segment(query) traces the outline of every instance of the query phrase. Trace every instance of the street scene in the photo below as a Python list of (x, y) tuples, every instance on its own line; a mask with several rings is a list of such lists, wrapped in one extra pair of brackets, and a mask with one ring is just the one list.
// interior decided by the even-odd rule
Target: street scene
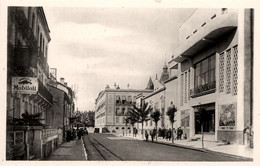
[(243, 162), (254, 162), (254, 132), (253, 87), (254, 23), (255, 17), (253, 8), (177, 8), (83, 7), (11, 6), (7, 9), (7, 62), (6, 117), (6, 142), (5, 161), (150, 161), (158, 161)]

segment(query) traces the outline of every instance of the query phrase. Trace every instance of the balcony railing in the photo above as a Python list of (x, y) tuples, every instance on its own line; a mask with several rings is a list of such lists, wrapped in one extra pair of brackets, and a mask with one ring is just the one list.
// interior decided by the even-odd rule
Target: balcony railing
[(46, 139), (47, 138), (58, 134), (57, 129), (43, 129), (42, 132), (42, 139)]
[(39, 47), (38, 50), (38, 61), (40, 66), (48, 77), (49, 71), (49, 66), (48, 66), (46, 58), (45, 59), (44, 54), (40, 49)]
[(216, 81), (212, 81), (214, 82), (211, 82), (207, 84), (201, 85), (195, 88), (190, 90), (190, 96), (193, 97), (191, 98), (200, 96), (205, 95), (210, 93), (214, 93), (216, 89)]
[(39, 85), (38, 89), (38, 93), (42, 96), (47, 100), (48, 100), (48, 102), (52, 104), (53, 103), (52, 96), (50, 92), (48, 90), (43, 84), (42, 82), (38, 80), (38, 85)]

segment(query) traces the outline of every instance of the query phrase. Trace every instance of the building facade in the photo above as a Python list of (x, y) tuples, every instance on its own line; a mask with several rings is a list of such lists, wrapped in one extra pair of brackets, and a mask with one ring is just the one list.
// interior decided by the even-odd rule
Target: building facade
[(106, 128), (111, 132), (123, 133), (126, 129), (127, 126), (127, 130), (131, 130), (131, 125), (129, 124), (126, 125), (124, 120), (128, 115), (128, 113), (129, 109), (133, 108), (133, 104), (136, 104), (136, 96), (141, 93), (145, 94), (145, 95), (152, 92), (151, 90), (146, 90), (124, 89), (120, 89), (119, 86), (112, 89), (107, 86), (106, 89), (100, 92), (97, 99), (96, 98), (95, 113), (95, 128), (99, 128), (100, 132), (102, 131), (102, 128)]
[(52, 74), (51, 74), (51, 78), (48, 87), (49, 90), (53, 96), (53, 98), (54, 104), (49, 108), (47, 116), (47, 124), (53, 128), (57, 129), (58, 131), (59, 140), (58, 144), (60, 145), (62, 142), (66, 140), (67, 134), (66, 136), (67, 131), (72, 129), (70, 121), (70, 118), (72, 118), (75, 110), (74, 93), (70, 87), (69, 88), (66, 82), (64, 82), (64, 78), (60, 78), (60, 82), (57, 81), (55, 77), (52, 76)]
[(189, 139), (197, 136), (202, 133), (199, 118), (198, 108), (201, 107), (205, 108), (207, 112), (207, 120), (203, 126), (205, 132), (209, 139), (217, 141), (229, 141), (234, 143), (243, 144), (244, 140), (244, 129), (248, 127), (252, 126), (252, 50), (252, 10), (247, 9), (243, 10), (221, 8), (223, 9), (199, 9), (179, 28), (179, 44), (174, 54), (170, 64), (178, 63), (178, 96), (177, 106), (180, 113), (180, 123)]
[[(47, 86), (49, 79), (49, 67), (47, 62), (48, 58), (48, 44), (51, 39), (49, 34), (50, 32), (44, 12), (42, 7), (8, 7), (8, 26), (7, 55), (8, 59), (7, 66), (7, 124), (6, 160), (11, 160), (22, 159), (29, 160), (35, 158), (42, 158), (48, 155), (56, 148), (57, 138), (57, 130), (49, 128), (46, 121), (48, 110), (53, 104), (52, 94), (48, 90)], [(33, 115), (41, 116), (32, 120)]]

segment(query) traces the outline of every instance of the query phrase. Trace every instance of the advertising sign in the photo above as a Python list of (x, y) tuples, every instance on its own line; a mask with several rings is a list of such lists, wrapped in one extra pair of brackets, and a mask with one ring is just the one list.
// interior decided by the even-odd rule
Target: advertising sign
[(36, 77), (12, 77), (12, 91), (13, 93), (28, 94), (36, 94), (38, 91), (38, 82)]

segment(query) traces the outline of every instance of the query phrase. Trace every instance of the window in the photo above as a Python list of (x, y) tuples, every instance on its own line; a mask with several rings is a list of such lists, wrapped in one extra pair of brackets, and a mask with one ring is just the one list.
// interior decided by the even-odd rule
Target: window
[(222, 14), (226, 14), (227, 12), (227, 8), (222, 8)]
[(35, 15), (33, 13), (32, 20), (32, 31), (34, 35), (35, 20)]
[(208, 84), (214, 82), (215, 82), (215, 55), (213, 55), (196, 64), (195, 65), (195, 88), (199, 87), (199, 86)]
[(40, 34), (40, 52), (42, 49), (42, 34)]
[(45, 42), (43, 38), (43, 43), (42, 48), (44, 58), (45, 56)]
[(124, 106), (122, 109), (122, 115), (126, 115), (126, 112)]
[(126, 104), (126, 97), (124, 96), (122, 96), (122, 104)]
[(116, 127), (116, 129), (119, 129), (119, 127)]
[(133, 103), (136, 103), (136, 96), (134, 96), (133, 99)]
[(132, 104), (132, 97), (130, 96), (128, 96), (128, 103), (131, 104)]
[(120, 96), (116, 96), (116, 104), (120, 104), (121, 103)]
[(116, 108), (116, 116), (121, 116), (121, 113), (120, 108)]

